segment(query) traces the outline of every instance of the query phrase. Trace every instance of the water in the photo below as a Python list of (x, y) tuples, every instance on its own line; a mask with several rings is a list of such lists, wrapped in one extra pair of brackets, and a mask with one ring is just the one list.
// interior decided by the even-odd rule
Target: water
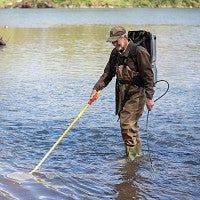
[[(199, 133), (200, 125), (199, 100), (200, 88), (199, 83), (200, 65), (200, 14), (199, 9), (73, 9), (69, 10), (61, 9), (25, 9), (0, 10), (0, 32), (8, 41), (6, 47), (0, 49), (0, 102), (1, 106), (0, 117), (0, 199), (36, 200), (41, 199), (49, 200), (92, 199), (116, 199), (120, 200), (135, 199), (195, 199), (199, 199), (200, 174), (199, 170), (200, 164), (200, 137)], [(114, 113), (114, 79), (102, 93), (99, 99), (87, 111), (42, 165), (39, 173), (35, 174), (34, 178), (23, 181), (9, 179), (9, 174), (18, 172), (27, 173), (32, 170), (87, 103), (92, 87), (99, 77), (105, 65), (112, 47), (105, 41), (112, 25), (123, 23), (127, 29), (143, 29), (150, 30), (157, 35), (157, 56), (158, 78), (167, 80), (170, 85), (170, 89), (166, 96), (159, 100), (149, 117), (149, 144), (154, 172), (152, 170), (148, 155), (146, 128), (146, 109), (140, 121), (140, 130), (143, 143), (143, 154), (133, 163), (120, 162), (124, 157), (124, 148), (117, 119)], [(163, 93), (167, 87), (163, 82), (156, 86), (156, 98)]]

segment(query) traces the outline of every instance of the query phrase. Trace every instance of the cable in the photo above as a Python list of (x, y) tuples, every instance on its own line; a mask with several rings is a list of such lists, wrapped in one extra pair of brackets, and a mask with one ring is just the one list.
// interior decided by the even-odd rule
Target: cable
[(146, 129), (147, 143), (148, 153), (149, 159), (151, 166), (153, 173), (154, 171), (153, 165), (150, 153), (149, 142), (149, 138), (148, 127), (149, 113), (151, 111), (148, 110), (146, 122)]
[[(149, 160), (151, 164), (152, 171), (154, 172), (153, 164), (152, 161), (150, 153), (149, 142), (149, 138), (148, 127), (149, 117), (150, 111), (148, 110), (146, 122), (146, 130), (147, 140), (147, 144), (148, 152)], [(155, 85), (159, 82), (163, 82), (167, 83), (167, 88), (166, 90), (161, 96), (154, 100), (154, 102), (158, 101), (160, 99), (167, 94), (167, 93), (169, 89), (169, 83), (165, 80), (160, 80), (158, 81), (157, 81), (153, 84)]]
[(158, 81), (157, 81), (153, 84), (155, 85), (159, 82), (163, 82), (167, 83), (167, 88), (165, 92), (159, 97), (155, 100), (153, 101), (155, 102), (161, 98), (165, 95), (166, 95), (167, 91), (168, 93), (169, 87), (169, 83), (165, 80), (160, 80)]

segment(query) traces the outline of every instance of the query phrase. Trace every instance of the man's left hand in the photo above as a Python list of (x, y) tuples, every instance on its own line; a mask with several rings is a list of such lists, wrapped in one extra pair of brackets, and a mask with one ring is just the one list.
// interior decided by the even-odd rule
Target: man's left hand
[(148, 97), (146, 101), (146, 106), (149, 111), (151, 111), (154, 105), (154, 101), (152, 99), (148, 99)]

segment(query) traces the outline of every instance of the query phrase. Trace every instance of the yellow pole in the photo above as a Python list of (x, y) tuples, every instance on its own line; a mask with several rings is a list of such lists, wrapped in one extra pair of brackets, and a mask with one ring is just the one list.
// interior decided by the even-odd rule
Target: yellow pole
[(69, 131), (76, 123), (86, 111), (93, 102), (101, 92), (101, 90), (92, 98), (94, 99), (90, 99), (86, 106), (83, 109), (73, 121), (69, 126), (63, 133), (50, 149), (38, 164), (29, 174), (31, 174), (37, 171), (38, 171), (39, 168), (42, 164), (52, 152), (56, 147), (59, 144)]

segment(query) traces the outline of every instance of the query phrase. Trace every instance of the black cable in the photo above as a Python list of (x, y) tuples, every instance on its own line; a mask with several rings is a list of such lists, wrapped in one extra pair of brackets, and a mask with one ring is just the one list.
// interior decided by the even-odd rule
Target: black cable
[(151, 164), (152, 171), (154, 172), (153, 164), (152, 161), (150, 153), (149, 142), (149, 138), (148, 127), (149, 113), (151, 111), (148, 110), (146, 122), (146, 129), (147, 143), (148, 152), (149, 160)]
[[(147, 144), (148, 152), (149, 160), (151, 164), (152, 171), (154, 172), (153, 164), (152, 161), (150, 153), (149, 142), (149, 138), (148, 127), (149, 117), (150, 111), (148, 110), (146, 122), (146, 130), (147, 140)], [(162, 98), (167, 93), (169, 89), (169, 83), (165, 80), (161, 80), (157, 81), (153, 84), (155, 85), (159, 82), (163, 82), (167, 83), (167, 88), (165, 92), (159, 97), (155, 100), (153, 101), (155, 102)]]
[(159, 97), (155, 100), (153, 101), (155, 102), (161, 98), (165, 95), (166, 95), (167, 91), (168, 93), (169, 87), (169, 83), (165, 80), (160, 80), (158, 81), (157, 81), (153, 84), (155, 85), (159, 82), (163, 82), (167, 83), (167, 88), (165, 92)]

